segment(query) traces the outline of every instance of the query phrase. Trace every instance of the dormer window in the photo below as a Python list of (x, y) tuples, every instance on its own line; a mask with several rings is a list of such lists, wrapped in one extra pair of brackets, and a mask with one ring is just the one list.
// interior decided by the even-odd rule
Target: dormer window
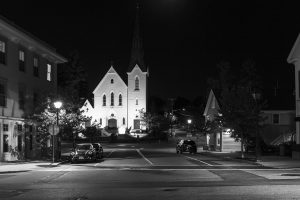
[(111, 84), (115, 83), (114, 82), (114, 79), (111, 79)]
[(135, 90), (139, 90), (139, 78), (137, 76), (135, 79)]

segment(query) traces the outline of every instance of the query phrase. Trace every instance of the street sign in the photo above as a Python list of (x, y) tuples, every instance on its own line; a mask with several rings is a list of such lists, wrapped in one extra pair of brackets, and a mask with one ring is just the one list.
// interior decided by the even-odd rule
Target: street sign
[(49, 125), (48, 130), (48, 131), (50, 134), (51, 135), (57, 135), (59, 132), (59, 127), (55, 124), (51, 125)]

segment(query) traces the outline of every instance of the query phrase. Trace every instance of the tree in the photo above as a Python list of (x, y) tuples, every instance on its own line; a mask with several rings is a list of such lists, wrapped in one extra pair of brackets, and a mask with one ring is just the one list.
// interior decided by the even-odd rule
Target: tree
[(231, 74), (235, 74), (230, 67), (229, 63), (223, 63), (219, 65), (219, 78), (217, 86), (221, 92), (220, 99), (221, 108), (219, 112), (221, 114), (215, 117), (216, 122), (220, 121), (224, 127), (228, 127), (233, 130), (231, 136), (237, 140), (241, 140), (241, 145), (242, 157), (244, 156), (243, 151), (244, 143), (258, 131), (259, 127), (259, 122), (263, 120), (260, 114), (263, 103), (257, 102), (255, 98), (253, 98), (253, 93), (261, 90), (260, 85), (259, 77), (255, 69), (255, 64), (251, 61), (247, 61), (242, 65), (242, 69), (234, 79)]

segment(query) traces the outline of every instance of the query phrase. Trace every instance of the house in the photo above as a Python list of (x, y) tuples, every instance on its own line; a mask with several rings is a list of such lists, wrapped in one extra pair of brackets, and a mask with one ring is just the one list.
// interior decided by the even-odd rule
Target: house
[(296, 144), (294, 148), (292, 153), (292, 157), (295, 159), (300, 159), (300, 34), (299, 34), (288, 57), (287, 60), (287, 62), (293, 64), (295, 69), (295, 95), (296, 115), (296, 132), (295, 136)]
[(295, 113), (296, 115), (295, 108), (294, 97), (292, 89), (278, 87), (278, 81), (276, 85), (271, 91), (265, 93), (265, 99), (267, 99), (266, 106), (262, 110), (261, 115), (263, 119), (262, 125), (263, 129), (262, 128), (261, 136), (264, 141), (267, 145), (278, 145), (282, 143), (290, 141), (294, 141), (295, 131)]
[(55, 49), (14, 24), (1, 16), (0, 19), (0, 161), (9, 161), (24, 158), (31, 158), (38, 157), (38, 144), (36, 141), (37, 135), (34, 123), (28, 124), (25, 123), (25, 116), (33, 112), (34, 107), (42, 93), (56, 92), (57, 88), (57, 64), (66, 62), (65, 58), (56, 53)]
[(94, 100), (93, 105), (87, 100), (81, 109), (83, 110), (85, 115), (92, 118), (92, 122), (100, 123), (101, 128), (105, 128), (111, 130), (117, 130), (118, 134), (125, 134), (127, 128), (135, 132), (139, 132), (147, 128), (141, 123), (142, 113), (147, 111), (147, 81), (149, 73), (144, 64), (142, 41), (139, 34), (139, 9), (137, 6), (137, 11), (131, 51), (131, 57), (129, 67), (127, 71), (127, 81), (124, 81), (118, 73), (113, 65), (111, 65), (107, 72), (93, 91)]
[[(227, 152), (240, 151), (241, 149), (241, 143), (236, 141), (235, 140), (235, 139), (231, 137), (231, 133), (229, 128), (221, 127), (220, 126), (220, 130), (206, 135), (206, 144), (209, 149), (210, 150), (214, 150), (218, 151)], [(211, 122), (219, 115), (220, 105), (215, 94), (213, 90), (210, 90), (207, 101), (205, 109), (203, 115), (205, 117), (205, 121), (206, 123), (210, 121)]]

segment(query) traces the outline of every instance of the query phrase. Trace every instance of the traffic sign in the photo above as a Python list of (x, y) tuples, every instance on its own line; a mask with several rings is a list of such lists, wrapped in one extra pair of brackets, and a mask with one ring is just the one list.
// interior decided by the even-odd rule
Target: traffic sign
[(48, 131), (50, 134), (51, 135), (57, 135), (59, 132), (59, 127), (55, 124), (51, 125), (49, 125), (48, 130)]

